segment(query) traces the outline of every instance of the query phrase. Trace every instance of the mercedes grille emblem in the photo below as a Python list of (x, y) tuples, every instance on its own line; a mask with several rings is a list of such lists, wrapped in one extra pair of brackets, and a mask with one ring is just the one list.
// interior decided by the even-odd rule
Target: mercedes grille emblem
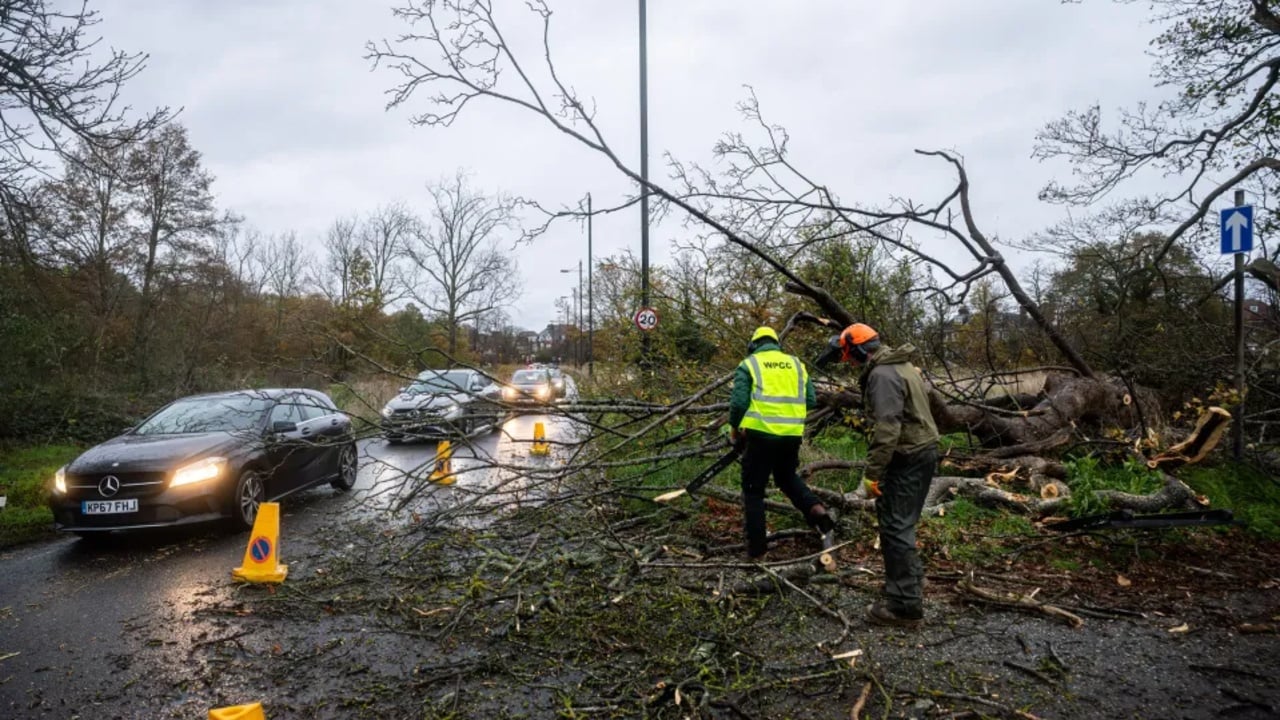
[(110, 497), (116, 494), (120, 488), (120, 481), (115, 475), (108, 475), (102, 478), (98, 486), (98, 490), (103, 497)]

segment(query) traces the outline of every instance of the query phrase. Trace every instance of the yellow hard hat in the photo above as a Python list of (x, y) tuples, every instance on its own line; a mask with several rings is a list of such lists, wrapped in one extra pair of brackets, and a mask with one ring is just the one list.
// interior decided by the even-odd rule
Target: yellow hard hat
[(771, 327), (765, 326), (759, 326), (754, 332), (751, 338), (751, 342), (753, 343), (763, 338), (772, 338), (775, 342), (779, 340), (777, 334)]

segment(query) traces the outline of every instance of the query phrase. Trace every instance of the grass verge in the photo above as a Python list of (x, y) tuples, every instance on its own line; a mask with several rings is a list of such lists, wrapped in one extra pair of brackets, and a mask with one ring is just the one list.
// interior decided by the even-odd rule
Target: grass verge
[(46, 503), (46, 496), (51, 478), (58, 468), (70, 461), (81, 451), (79, 447), (71, 445), (57, 444), (0, 449), (0, 495), (6, 496), (6, 506), (0, 510), (0, 548), (32, 540), (52, 532), (52, 515)]

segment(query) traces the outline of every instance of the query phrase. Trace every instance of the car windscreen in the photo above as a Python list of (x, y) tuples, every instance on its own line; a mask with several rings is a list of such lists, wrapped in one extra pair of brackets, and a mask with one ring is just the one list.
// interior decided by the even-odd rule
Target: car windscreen
[(215, 432), (249, 432), (256, 431), (270, 403), (267, 397), (247, 395), (226, 396), (184, 399), (174, 402), (133, 430), (134, 435), (152, 435)]
[(405, 390), (409, 393), (459, 392), (468, 388), (470, 381), (470, 372), (445, 372), (424, 377), (420, 377)]
[(512, 382), (518, 384), (533, 384), (546, 382), (547, 376), (544, 371), (534, 370), (522, 370), (514, 373)]

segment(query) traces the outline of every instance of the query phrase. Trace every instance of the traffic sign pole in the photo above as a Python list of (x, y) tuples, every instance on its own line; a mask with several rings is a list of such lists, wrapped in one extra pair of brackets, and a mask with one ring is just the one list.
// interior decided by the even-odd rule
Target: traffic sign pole
[[(1233, 426), (1233, 457), (1238, 462), (1243, 459), (1243, 431), (1245, 402), (1245, 375), (1243, 317), (1244, 295), (1244, 252), (1234, 252), (1234, 259), (1234, 325), (1236, 344), (1236, 383), (1238, 399)], [(1239, 248), (1245, 244), (1240, 242), (1242, 229), (1238, 221), (1241, 215), (1234, 213), (1224, 222), (1224, 233), (1230, 231), (1233, 236), (1233, 246)], [(1243, 190), (1236, 189), (1234, 197), (1235, 208), (1243, 208), (1245, 201), (1245, 194)], [(1252, 246), (1252, 224), (1250, 216), (1248, 224), (1248, 246)]]

